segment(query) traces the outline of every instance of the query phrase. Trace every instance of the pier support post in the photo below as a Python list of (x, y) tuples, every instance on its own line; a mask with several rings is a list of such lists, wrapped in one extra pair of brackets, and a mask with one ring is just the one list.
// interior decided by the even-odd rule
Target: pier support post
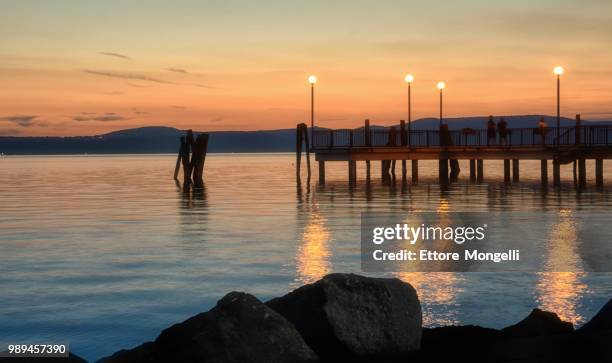
[(505, 183), (509, 183), (511, 178), (510, 177), (510, 160), (508, 159), (504, 159), (504, 181)]
[(470, 182), (475, 182), (476, 180), (476, 160), (474, 159), (470, 159), (469, 164), (469, 178)]
[(371, 164), (370, 160), (366, 160), (366, 182), (369, 184), (371, 180)]
[(600, 188), (603, 187), (603, 159), (595, 159), (595, 166), (596, 182), (596, 186)]
[(411, 160), (411, 168), (412, 182), (414, 183), (418, 183), (418, 160)]
[(560, 164), (557, 159), (553, 160), (553, 184), (555, 187), (560, 186), (561, 182), (560, 181)]
[(477, 162), (477, 182), (482, 182), (484, 179), (484, 168), (483, 161), (482, 159), (478, 159)]
[(349, 183), (351, 185), (355, 185), (356, 183), (356, 161), (350, 160), (348, 163)]
[(578, 185), (580, 189), (582, 189), (586, 187), (586, 160), (584, 159), (578, 159)]
[(453, 182), (457, 181), (460, 173), (460, 168), (459, 161), (456, 159), (450, 159), (449, 163), (450, 165), (450, 181)]
[(392, 160), (393, 161), (390, 161), (391, 168), (390, 166), (391, 171), (391, 175), (394, 181), (395, 181), (396, 177), (395, 168), (396, 170), (396, 160)]
[(439, 183), (444, 185), (449, 183), (449, 178), (449, 168), (448, 170), (449, 164), (448, 165), (449, 160), (447, 159), (440, 159), (439, 162)]
[(324, 185), (325, 183), (325, 163), (324, 161), (320, 161), (318, 162), (319, 176), (319, 183), (320, 185)]
[(402, 166), (401, 164), (402, 174), (402, 183), (405, 184), (407, 180), (407, 162), (406, 160), (402, 160)]
[(513, 181), (514, 183), (518, 183), (520, 178), (519, 175), (519, 159), (513, 159), (512, 162), (512, 175)]
[(541, 160), (541, 182), (542, 186), (547, 186), (548, 184), (548, 165), (547, 160), (543, 159), (545, 160)]

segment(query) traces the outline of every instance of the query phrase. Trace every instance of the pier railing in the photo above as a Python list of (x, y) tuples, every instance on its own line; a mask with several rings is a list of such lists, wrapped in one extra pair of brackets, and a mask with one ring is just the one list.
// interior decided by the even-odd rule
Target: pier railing
[[(565, 127), (557, 128), (546, 128), (543, 136), (540, 128), (509, 128), (506, 140), (502, 139), (497, 132), (495, 140), (488, 138), (488, 129), (465, 129), (449, 130), (446, 139), (451, 141), (443, 146), (486, 147), (546, 147), (583, 145), (590, 146), (612, 144), (612, 126), (606, 125), (596, 126)], [(440, 130), (412, 130), (403, 134), (397, 127), (393, 132), (391, 127), (371, 127), (367, 133), (365, 127), (355, 129), (314, 129), (312, 144), (313, 149), (335, 149), (378, 147), (440, 147), (441, 134)]]

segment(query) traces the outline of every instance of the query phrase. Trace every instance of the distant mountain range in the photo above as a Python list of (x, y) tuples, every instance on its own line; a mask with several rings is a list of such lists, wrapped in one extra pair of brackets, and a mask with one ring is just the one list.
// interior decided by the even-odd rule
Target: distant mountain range
[[(7, 155), (50, 155), (73, 154), (115, 154), (138, 153), (174, 153), (178, 151), (179, 137), (185, 133), (181, 130), (169, 127), (144, 127), (117, 131), (95, 136), (61, 137), (0, 137), (0, 153)], [(238, 153), (245, 152), (290, 152), (295, 150), (295, 129), (281, 129), (264, 131), (221, 131), (209, 132), (210, 136), (208, 151), (213, 153), (232, 152)], [(510, 128), (525, 128), (536, 127), (540, 118), (544, 117), (549, 126), (554, 127), (557, 119), (553, 116), (528, 115), (524, 116), (504, 116)], [(457, 129), (469, 127), (477, 129), (486, 127), (487, 117), (462, 117), (445, 119), (451, 129)], [(433, 118), (418, 119), (412, 123), (412, 129), (437, 129), (440, 120)], [(573, 126), (576, 122), (572, 119), (561, 118), (561, 126)], [(583, 125), (598, 124), (612, 124), (612, 121), (583, 121)]]

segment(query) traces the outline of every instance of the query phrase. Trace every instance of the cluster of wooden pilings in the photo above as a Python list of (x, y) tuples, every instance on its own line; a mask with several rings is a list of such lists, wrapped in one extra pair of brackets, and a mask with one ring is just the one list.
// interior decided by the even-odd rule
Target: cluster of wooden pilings
[[(296, 177), (298, 184), (301, 180), (301, 162), (302, 146), (304, 146), (306, 151), (307, 171), (307, 179), (310, 183), (311, 175), (310, 152), (310, 146), (308, 132), (308, 128), (305, 123), (301, 123), (297, 125), (296, 132)], [(325, 178), (323, 169), (323, 179)]]
[(209, 135), (204, 133), (198, 135), (194, 139), (194, 134), (192, 130), (187, 130), (185, 136), (180, 136), (180, 145), (174, 173), (174, 179), (178, 182), (178, 178), (181, 166), (182, 164), (183, 172), (183, 190), (189, 190), (192, 186), (195, 188), (203, 188), (204, 184), (203, 175), (208, 143)]

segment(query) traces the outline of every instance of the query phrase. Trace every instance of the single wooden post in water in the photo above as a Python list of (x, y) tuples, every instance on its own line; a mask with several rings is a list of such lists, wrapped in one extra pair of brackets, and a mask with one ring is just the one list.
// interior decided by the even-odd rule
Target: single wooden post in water
[(586, 186), (586, 160), (582, 158), (578, 160), (578, 185), (580, 189), (584, 189)]
[(450, 168), (450, 181), (453, 182), (457, 181), (460, 173), (460, 169), (459, 162), (457, 159), (451, 159), (449, 160)]
[(604, 186), (603, 179), (603, 159), (595, 159), (595, 166), (596, 182), (596, 186), (600, 188)]
[(406, 160), (402, 160), (402, 166), (401, 164), (402, 172), (402, 183), (406, 183), (407, 181), (407, 162)]
[(483, 182), (484, 178), (484, 169), (483, 160), (481, 159), (477, 159), (477, 182)]
[(348, 164), (349, 184), (352, 186), (356, 184), (356, 161), (352, 160), (350, 160), (349, 159)]
[(303, 130), (300, 123), (299, 125), (298, 123), (296, 130), (296, 179), (299, 183), (300, 179), (301, 162), (302, 140), (302, 134)]
[(208, 142), (209, 136), (208, 134), (201, 134), (197, 136), (197, 137), (193, 145), (193, 149), (191, 161), (191, 165), (193, 172), (193, 178), (194, 187), (199, 188), (203, 188), (204, 184), (203, 179), (203, 174)]
[(510, 175), (510, 161), (509, 159), (505, 159), (503, 160), (504, 164), (504, 182), (509, 183), (511, 178)]
[(541, 160), (541, 182), (542, 186), (547, 186), (548, 184), (548, 165), (547, 160), (543, 159), (545, 160)]
[(307, 172), (308, 183), (310, 183), (311, 175), (310, 153), (310, 143), (308, 133), (308, 126), (304, 123), (302, 123), (302, 127), (303, 131), (302, 134), (304, 139), (305, 145), (306, 150)]
[(188, 190), (191, 185), (191, 179), (190, 156), (190, 148), (186, 137), (182, 139), (181, 151), (180, 153), (181, 155), (181, 162), (183, 169), (183, 189)]
[(319, 177), (319, 183), (320, 185), (324, 185), (325, 183), (325, 162), (323, 161), (318, 161)]
[(519, 173), (519, 159), (513, 159), (512, 162), (512, 175), (513, 181), (514, 183), (518, 183), (520, 178)]
[(578, 184), (577, 169), (577, 160), (573, 160), (573, 183), (575, 188), (578, 188)]
[(444, 185), (449, 183), (449, 173), (448, 164), (449, 160), (447, 159), (440, 159), (439, 162), (439, 183)]
[(368, 183), (369, 184), (371, 180), (371, 164), (370, 160), (366, 160), (366, 183)]
[(469, 170), (470, 168), (469, 174), (469, 178), (470, 182), (475, 182), (476, 180), (476, 160), (474, 159), (470, 159), (469, 164)]
[(418, 160), (411, 160), (411, 168), (412, 182), (414, 183), (418, 183)]
[(183, 150), (185, 147), (185, 137), (181, 135), (180, 140), (180, 144), (175, 167), (174, 176), (173, 175), (174, 179), (178, 181), (178, 175), (180, 171), (180, 168)]
[(396, 178), (396, 172), (395, 174), (396, 166), (396, 160), (392, 160), (391, 163), (391, 175), (394, 181)]
[(560, 164), (558, 160), (554, 158), (553, 163), (553, 185), (556, 187), (560, 186), (561, 182), (560, 181)]

